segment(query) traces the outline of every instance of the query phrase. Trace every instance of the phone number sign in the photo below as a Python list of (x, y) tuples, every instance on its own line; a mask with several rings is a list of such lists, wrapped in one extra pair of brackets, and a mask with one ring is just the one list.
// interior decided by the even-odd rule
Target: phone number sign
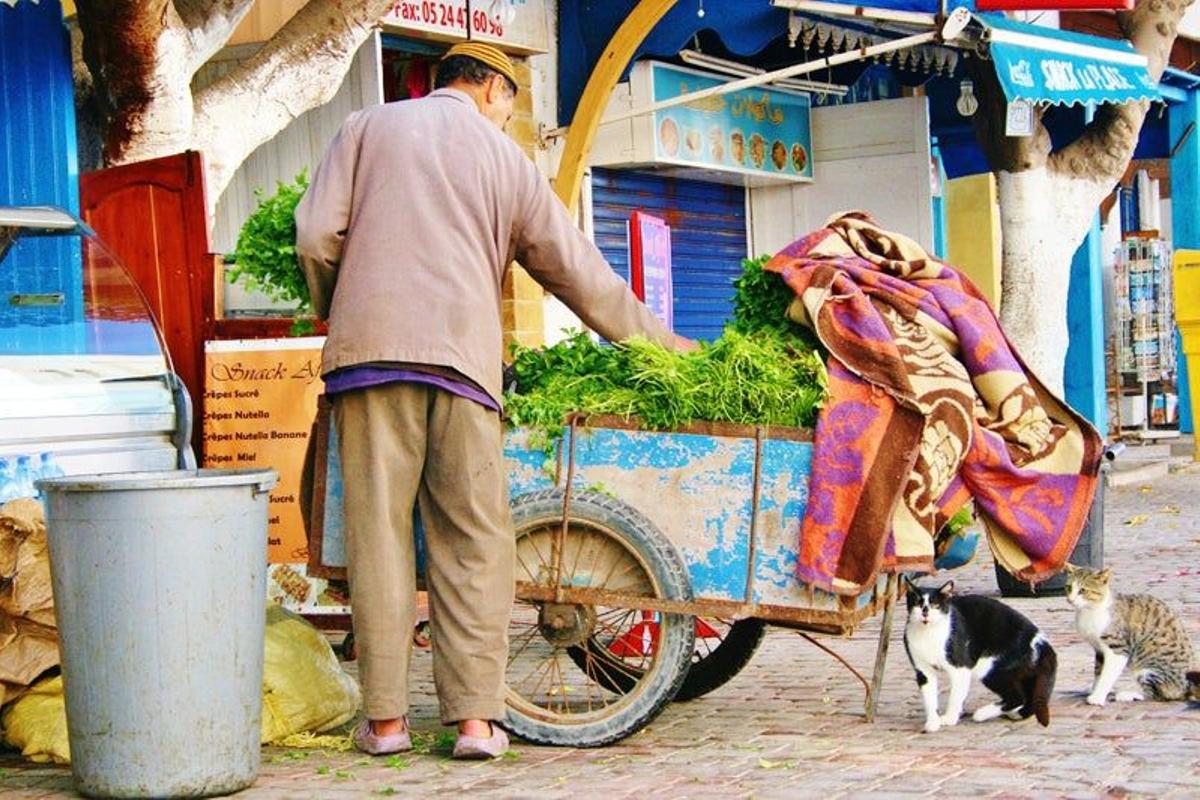
[(498, 5), (484, 0), (397, 0), (382, 21), (385, 26), (445, 41), (478, 40), (497, 44), (509, 50), (524, 53), (548, 52), (548, 38), (545, 4), (539, 0), (507, 0)]

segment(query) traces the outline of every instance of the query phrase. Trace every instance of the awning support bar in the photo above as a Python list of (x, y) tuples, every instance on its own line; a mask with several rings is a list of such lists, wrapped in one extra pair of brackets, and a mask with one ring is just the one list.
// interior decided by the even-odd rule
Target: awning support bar
[[(737, 80), (682, 95), (601, 119), (600, 125), (621, 121), (711, 97), (752, 88), (776, 81), (810, 73), (818, 70), (856, 61), (876, 55), (931, 43), (939, 39), (941, 32), (931, 31), (906, 37), (889, 42), (849, 51)], [(551, 137), (562, 135), (568, 128), (560, 127), (548, 132), (544, 136)]]

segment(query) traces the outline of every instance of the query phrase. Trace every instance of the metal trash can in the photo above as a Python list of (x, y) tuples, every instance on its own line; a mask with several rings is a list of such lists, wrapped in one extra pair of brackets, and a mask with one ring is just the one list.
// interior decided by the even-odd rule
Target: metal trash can
[(60, 640), (72, 769), (79, 792), (94, 797), (208, 796), (233, 792), (253, 784), (259, 768), (266, 589), (268, 494), (279, 476), (272, 470), (188, 470), (63, 477), (37, 481), (45, 497), (54, 600)]

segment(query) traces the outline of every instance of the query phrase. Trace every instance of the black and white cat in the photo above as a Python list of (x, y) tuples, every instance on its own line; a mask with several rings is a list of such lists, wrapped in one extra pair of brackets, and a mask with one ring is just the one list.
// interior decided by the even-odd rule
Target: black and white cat
[[(1049, 702), (1055, 681), (1057, 662), (1055, 651), (1033, 622), (998, 600), (976, 595), (954, 595), (952, 580), (935, 589), (920, 588), (906, 577), (908, 617), (903, 640), (920, 689), (926, 716), (925, 732), (935, 732), (943, 725), (953, 726), (959, 721), (973, 676), (978, 678), (1001, 699), (974, 711), (973, 720), (980, 722), (1004, 715), (1016, 720), (1035, 716), (1043, 726), (1049, 725)], [(950, 686), (945, 713), (938, 716), (938, 673), (946, 676)]]

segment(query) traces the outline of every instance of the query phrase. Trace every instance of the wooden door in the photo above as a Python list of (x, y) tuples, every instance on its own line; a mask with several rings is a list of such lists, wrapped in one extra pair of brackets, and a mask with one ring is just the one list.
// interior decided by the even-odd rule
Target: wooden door
[(147, 298), (155, 318), (163, 333), (174, 369), (189, 390), (194, 413), (193, 449), (201, 457), (201, 420), (204, 383), (204, 342), (208, 310), (212, 303), (212, 265), (201, 155), (197, 152), (189, 152), (100, 170), (80, 176), (81, 215), (122, 261)]

